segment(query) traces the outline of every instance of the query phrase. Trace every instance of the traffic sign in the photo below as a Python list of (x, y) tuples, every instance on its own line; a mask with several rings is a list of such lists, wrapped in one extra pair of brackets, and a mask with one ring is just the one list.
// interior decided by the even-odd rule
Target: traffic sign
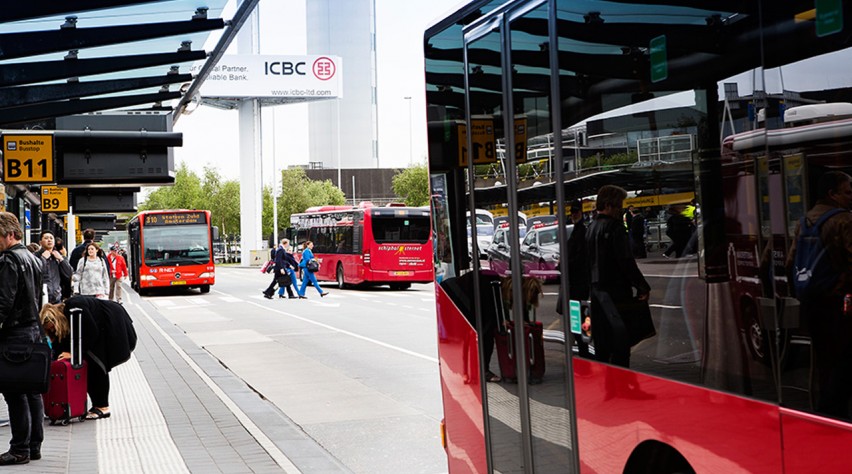
[(496, 145), (494, 120), (490, 118), (485, 119), (471, 119), (471, 126), (473, 130), (471, 136), (472, 154), (467, 151), (467, 128), (465, 124), (459, 124), (458, 129), (459, 159), (459, 165), (463, 167), (467, 166), (469, 154), (473, 157), (473, 162), (475, 165), (492, 163), (497, 161)]
[(50, 183), (54, 181), (54, 158), (53, 135), (44, 134), (3, 134), (3, 162), (4, 182), (11, 183)]
[(41, 208), (42, 212), (62, 213), (67, 213), (69, 209), (68, 189), (55, 186), (49, 186), (43, 185), (41, 188)]

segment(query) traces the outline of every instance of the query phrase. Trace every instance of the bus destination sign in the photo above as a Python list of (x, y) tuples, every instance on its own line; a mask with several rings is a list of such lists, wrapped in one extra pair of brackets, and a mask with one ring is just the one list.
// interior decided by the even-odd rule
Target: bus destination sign
[(179, 225), (202, 224), (207, 224), (206, 214), (202, 212), (189, 212), (185, 213), (159, 214), (149, 214), (145, 216), (144, 225), (152, 226), (161, 225)]

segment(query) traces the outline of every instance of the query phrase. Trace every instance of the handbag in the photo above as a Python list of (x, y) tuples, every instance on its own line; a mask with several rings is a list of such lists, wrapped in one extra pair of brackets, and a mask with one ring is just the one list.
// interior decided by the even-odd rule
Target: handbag
[(647, 300), (641, 300), (634, 298), (625, 302), (621, 302), (616, 305), (619, 312), (628, 332), (628, 337), (631, 347), (646, 339), (656, 336), (656, 332)]
[(320, 265), (318, 260), (316, 259), (312, 259), (306, 263), (306, 269), (311, 272), (314, 273), (319, 271)]
[(0, 344), (0, 393), (15, 393), (36, 394), (47, 393), (49, 386), (49, 372), (51, 360), (51, 350), (45, 342), (34, 342), (28, 343), (23, 342), (19, 343), (8, 343)]
[(284, 287), (288, 286), (292, 283), (291, 278), (288, 274), (283, 274), (285, 275), (279, 275), (277, 278), (277, 283), (279, 287)]

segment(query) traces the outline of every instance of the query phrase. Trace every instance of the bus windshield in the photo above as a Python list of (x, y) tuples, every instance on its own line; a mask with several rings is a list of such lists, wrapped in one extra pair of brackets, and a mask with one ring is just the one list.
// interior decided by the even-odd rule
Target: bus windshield
[(407, 217), (385, 216), (378, 216), (374, 215), (372, 221), (372, 228), (374, 239), (376, 243), (416, 243), (425, 244), (429, 239), (431, 230), (430, 225), (430, 221), (428, 216), (419, 217), (405, 216)]
[(191, 225), (161, 226), (146, 226), (143, 230), (143, 248), (145, 264), (149, 266), (160, 266), (182, 264), (204, 264), (210, 262), (210, 252), (208, 246), (208, 226), (203, 224), (193, 224)]

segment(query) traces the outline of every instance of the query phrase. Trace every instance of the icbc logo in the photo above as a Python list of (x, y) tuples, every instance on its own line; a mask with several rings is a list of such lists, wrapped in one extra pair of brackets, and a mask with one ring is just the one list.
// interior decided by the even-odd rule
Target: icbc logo
[(317, 79), (325, 81), (331, 79), (334, 75), (336, 71), (336, 67), (334, 63), (330, 58), (326, 57), (319, 57), (313, 64), (312, 69), (313, 73)]

